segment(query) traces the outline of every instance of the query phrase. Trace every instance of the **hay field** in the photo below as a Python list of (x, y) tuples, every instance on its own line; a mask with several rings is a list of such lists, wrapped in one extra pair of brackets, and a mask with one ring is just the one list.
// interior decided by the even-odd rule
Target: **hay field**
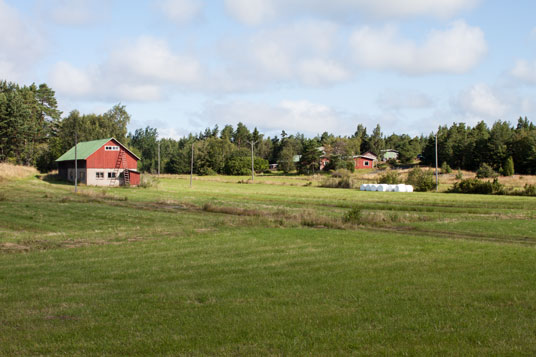
[(4, 181), (0, 187), (3, 194), (0, 204), (0, 355), (257, 355), (436, 354), (457, 355), (510, 354), (531, 355), (536, 354), (536, 272), (536, 202), (535, 198), (424, 193), (390, 193), (321, 188), (309, 184), (310, 178), (265, 177), (256, 184), (237, 183), (245, 178), (197, 178), (190, 189), (188, 177), (161, 177), (153, 188), (103, 188), (81, 187), (80, 194), (72, 194), (72, 186), (35, 178)]

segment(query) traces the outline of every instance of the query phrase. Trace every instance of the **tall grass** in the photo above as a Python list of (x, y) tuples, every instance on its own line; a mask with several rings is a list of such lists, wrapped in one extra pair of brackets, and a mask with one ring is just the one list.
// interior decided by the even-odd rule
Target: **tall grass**
[(36, 169), (32, 167), (26, 166), (15, 165), (7, 163), (0, 163), (0, 182), (7, 180), (9, 180), (28, 177), (33, 175), (37, 175), (39, 173)]

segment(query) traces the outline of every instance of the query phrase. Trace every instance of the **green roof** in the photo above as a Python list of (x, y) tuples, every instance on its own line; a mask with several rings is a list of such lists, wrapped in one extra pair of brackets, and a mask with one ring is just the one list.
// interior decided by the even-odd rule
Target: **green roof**
[[(107, 138), (105, 139), (95, 140), (93, 141), (81, 142), (77, 144), (77, 160), (85, 160), (92, 154), (109, 141), (114, 138)], [(62, 161), (66, 161), (75, 160), (75, 147), (73, 147), (57, 159), (56, 162)]]

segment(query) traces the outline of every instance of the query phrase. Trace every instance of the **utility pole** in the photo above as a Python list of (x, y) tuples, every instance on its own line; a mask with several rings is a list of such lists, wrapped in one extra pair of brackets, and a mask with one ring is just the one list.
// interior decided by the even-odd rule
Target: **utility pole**
[(77, 126), (76, 117), (75, 120), (75, 188), (74, 192), (77, 193), (77, 184), (78, 179), (77, 160)]
[(194, 143), (192, 143), (191, 152), (191, 166), (190, 183), (190, 188), (192, 187), (193, 171), (194, 154)]
[(436, 192), (438, 192), (438, 154), (437, 137), (437, 132), (435, 135), (435, 167), (436, 185)]
[(158, 141), (158, 176), (160, 176), (160, 141)]
[(254, 144), (255, 144), (259, 141), (248, 141), (248, 142), (251, 146), (251, 167), (252, 177), (252, 181), (254, 181)]

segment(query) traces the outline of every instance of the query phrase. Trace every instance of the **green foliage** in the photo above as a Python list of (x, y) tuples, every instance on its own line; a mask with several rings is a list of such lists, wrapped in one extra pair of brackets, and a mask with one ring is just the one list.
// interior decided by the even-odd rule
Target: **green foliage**
[(510, 156), (505, 163), (504, 167), (503, 168), (503, 175), (506, 176), (510, 176), (514, 175), (514, 162), (512, 157)]
[(397, 184), (401, 183), (400, 174), (396, 171), (387, 170), (387, 171), (379, 176), (378, 183), (381, 184)]
[(318, 144), (315, 139), (310, 141), (306, 142), (303, 147), (303, 151), (297, 166), (298, 172), (302, 174), (310, 174), (319, 171), (319, 165), (321, 152), (318, 149)]
[(423, 192), (429, 191), (435, 188), (436, 185), (432, 171), (427, 170), (423, 170), (417, 166), (410, 171), (409, 170), (408, 176), (406, 180), (406, 184), (413, 185), (414, 191)]
[(288, 173), (295, 170), (296, 169), (294, 161), (294, 157), (296, 154), (296, 152), (292, 144), (287, 144), (285, 145), (284, 145), (280, 153), (278, 163), (278, 168), (284, 172), (284, 173)]
[(351, 172), (346, 169), (339, 169), (332, 172), (331, 176), (325, 178), (321, 183), (321, 187), (334, 188), (354, 188), (355, 184), (351, 176)]
[(532, 197), (536, 196), (536, 184), (525, 184), (524, 188), (520, 193), (520, 195), (525, 196), (532, 196)]
[[(225, 166), (225, 173), (229, 175), (236, 175), (240, 176), (251, 175), (251, 157), (245, 156), (234, 156), (228, 160)], [(268, 168), (268, 161), (262, 158), (254, 157), (254, 168), (255, 172), (265, 172)]]
[(206, 166), (199, 168), (199, 169), (197, 173), (200, 176), (210, 176), (217, 175), (217, 172), (215, 171), (211, 168), (207, 166)]
[(505, 194), (506, 192), (504, 185), (500, 184), (496, 178), (492, 182), (488, 181), (483, 181), (476, 178), (470, 178), (455, 183), (447, 192), (452, 193), (479, 194)]
[(459, 168), (456, 175), (456, 179), (459, 180), (463, 179), (463, 174), (461, 170)]
[(352, 207), (343, 217), (343, 222), (348, 223), (356, 224), (360, 224), (362, 220), (362, 212), (360, 208), (358, 207)]
[(190, 163), (191, 159), (189, 153), (183, 149), (172, 154), (171, 156), (165, 165), (164, 169), (166, 173), (177, 174), (183, 174), (190, 173), (191, 167)]
[(444, 174), (448, 174), (452, 173), (452, 169), (448, 164), (446, 161), (444, 161), (441, 166), (441, 173)]
[(479, 178), (496, 178), (498, 175), (498, 173), (494, 171), (492, 167), (485, 163), (483, 163), (477, 171), (476, 173), (476, 177)]

